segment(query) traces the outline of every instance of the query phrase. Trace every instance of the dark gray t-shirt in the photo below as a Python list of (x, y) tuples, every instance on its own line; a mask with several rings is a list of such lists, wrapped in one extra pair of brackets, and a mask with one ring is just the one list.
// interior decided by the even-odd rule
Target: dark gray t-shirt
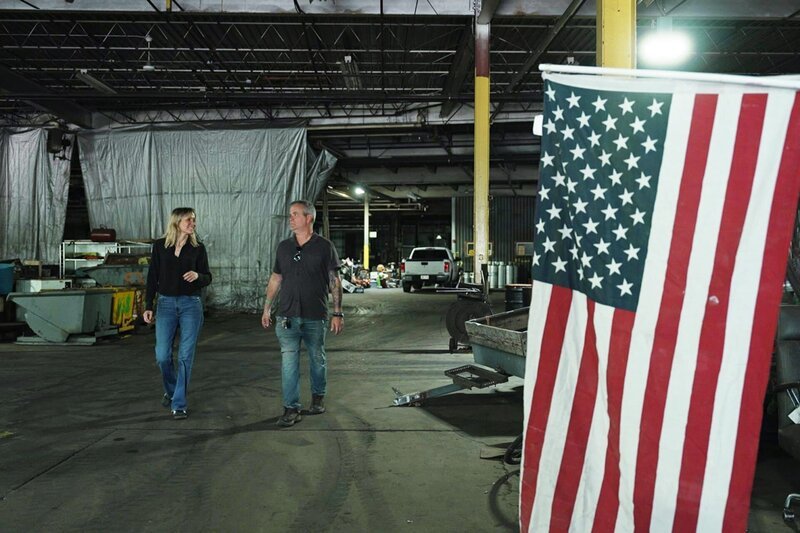
[(325, 319), (327, 315), (327, 301), (330, 283), (330, 272), (339, 270), (340, 262), (335, 247), (331, 242), (313, 232), (310, 240), (300, 247), (294, 236), (281, 242), (278, 246), (273, 272), (282, 276), (282, 280), (277, 311), (279, 316), (313, 319)]

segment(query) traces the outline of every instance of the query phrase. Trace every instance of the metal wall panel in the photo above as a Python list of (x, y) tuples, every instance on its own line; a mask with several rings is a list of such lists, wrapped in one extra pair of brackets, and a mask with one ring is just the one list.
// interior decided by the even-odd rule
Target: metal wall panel
[[(519, 268), (530, 272), (530, 258), (520, 258), (515, 256), (514, 246), (516, 242), (533, 241), (534, 231), (534, 213), (536, 197), (530, 196), (490, 197), (489, 231), (493, 254), (490, 260), (517, 264)], [(467, 254), (466, 243), (473, 240), (473, 197), (456, 197), (455, 202), (455, 219), (453, 223), (455, 228), (456, 252), (464, 261), (464, 270), (473, 271), (473, 263)], [(530, 278), (529, 274), (519, 276), (520, 282)]]

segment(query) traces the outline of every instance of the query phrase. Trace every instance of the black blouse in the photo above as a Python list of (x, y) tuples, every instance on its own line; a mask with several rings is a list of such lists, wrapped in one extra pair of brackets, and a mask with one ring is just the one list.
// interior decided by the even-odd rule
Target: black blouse
[[(204, 245), (200, 243), (196, 248), (188, 241), (183, 247), (179, 257), (175, 257), (175, 246), (165, 247), (165, 238), (160, 238), (153, 243), (151, 259), (148, 273), (145, 306), (145, 310), (153, 310), (153, 302), (156, 293), (167, 296), (199, 296), (201, 289), (212, 282), (212, 276), (209, 269), (208, 258)], [(200, 277), (193, 282), (186, 282), (182, 276), (188, 271), (196, 271)]]

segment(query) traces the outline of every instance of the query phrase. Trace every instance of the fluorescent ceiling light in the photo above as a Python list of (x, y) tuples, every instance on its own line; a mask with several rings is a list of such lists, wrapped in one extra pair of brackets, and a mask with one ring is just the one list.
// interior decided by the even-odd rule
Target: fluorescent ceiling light
[(87, 84), (100, 92), (107, 94), (117, 94), (117, 91), (112, 88), (101, 81), (97, 79), (90, 75), (86, 69), (82, 69), (76, 73), (76, 78)]
[(339, 63), (341, 71), (343, 75), (345, 86), (346, 88), (358, 90), (363, 88), (358, 67), (352, 56), (346, 54), (343, 61)]
[(688, 59), (692, 52), (692, 42), (688, 35), (680, 31), (673, 30), (670, 17), (663, 17), (658, 20), (657, 29), (646, 34), (639, 43), (638, 49), (639, 59), (648, 66), (667, 67), (680, 65)]
[(365, 193), (365, 189), (359, 186), (357, 186), (354, 190), (354, 192), (358, 195), (362, 195)]

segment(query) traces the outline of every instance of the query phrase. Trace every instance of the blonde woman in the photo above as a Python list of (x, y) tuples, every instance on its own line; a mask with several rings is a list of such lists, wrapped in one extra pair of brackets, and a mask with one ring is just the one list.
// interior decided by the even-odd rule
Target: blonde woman
[[(197, 341), (203, 322), (203, 312), (200, 296), (201, 289), (212, 282), (205, 247), (195, 238), (196, 216), (193, 208), (177, 208), (172, 211), (164, 237), (154, 241), (148, 275), (146, 295), (146, 309), (142, 317), (148, 324), (154, 321), (153, 303), (157, 292), (158, 300), (156, 317), (156, 360), (162, 374), (164, 390), (162, 405), (171, 408), (173, 418), (177, 420), (187, 418), (187, 393)], [(178, 327), (180, 334), (176, 372), (172, 354), (172, 346)]]

